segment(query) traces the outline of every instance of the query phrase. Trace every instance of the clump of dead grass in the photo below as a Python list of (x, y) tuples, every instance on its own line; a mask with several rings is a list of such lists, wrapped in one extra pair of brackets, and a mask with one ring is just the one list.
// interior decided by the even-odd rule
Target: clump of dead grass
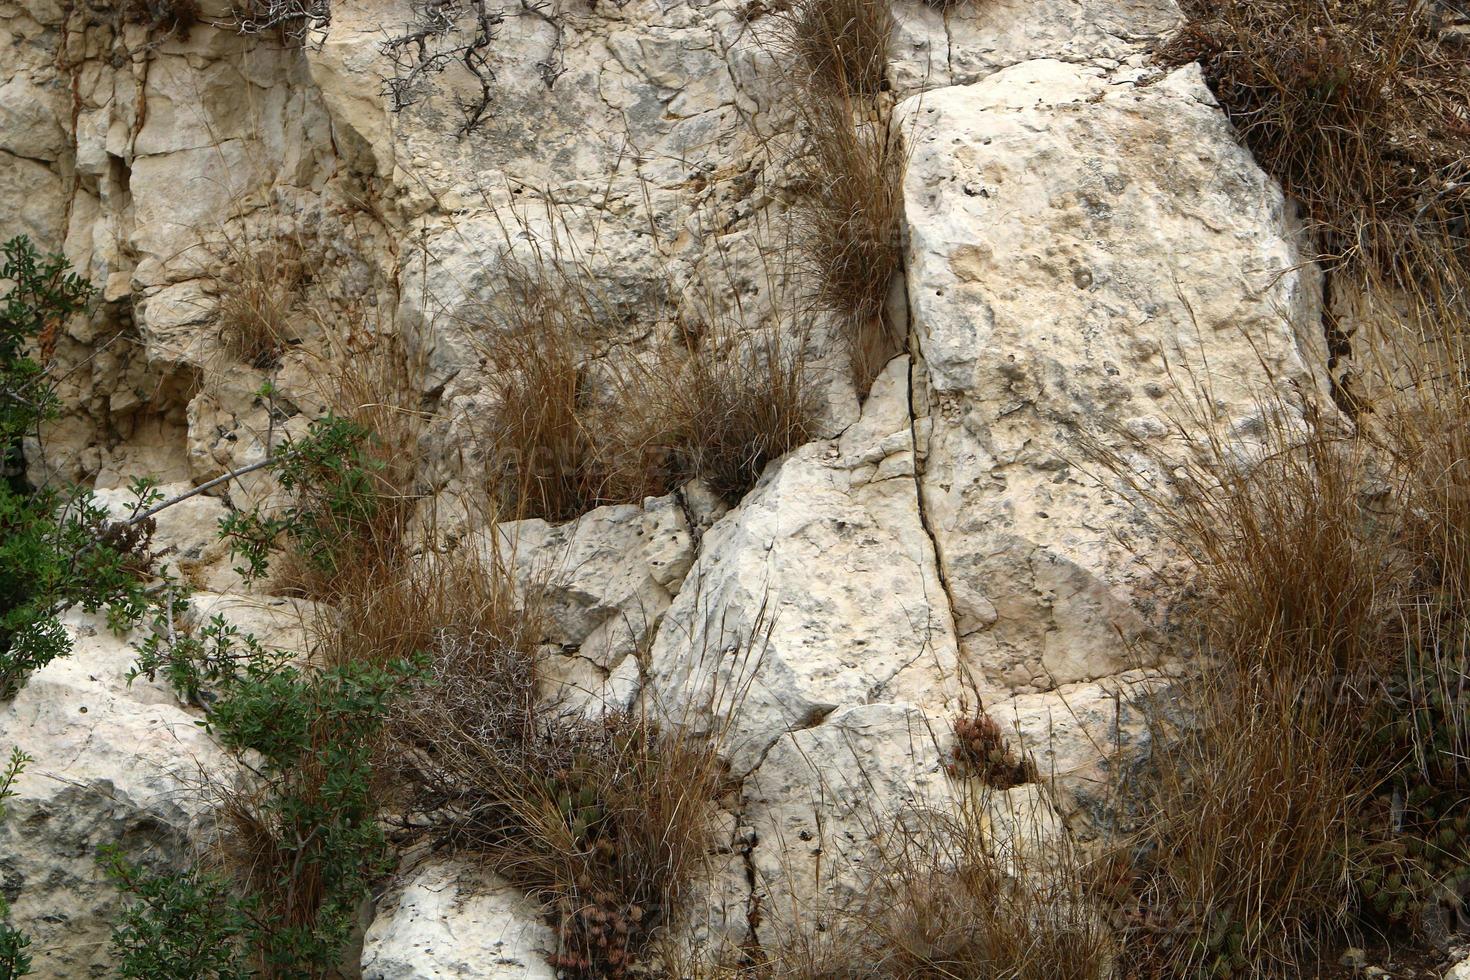
[(556, 928), (559, 942), (552, 962), (569, 977), (624, 977), (643, 965), (659, 933), (673, 921), (714, 844), (714, 809), (725, 788), (725, 771), (711, 743), (681, 737), (634, 710), (611, 710), (593, 717), (570, 709), (537, 690), (536, 648), (525, 646), (526, 632), (520, 627), (508, 634), (482, 630), (442, 636), (429, 648), (431, 680), (406, 703), (393, 726), (406, 807), (419, 833), (485, 863), (545, 906)]
[(892, 38), (896, 25), (888, 0), (797, 0), (779, 14), (778, 35), (780, 49), (790, 60), (804, 87), (826, 95), (854, 95), (872, 97), (888, 89), (887, 70), (891, 60)]
[(1444, 5), (1411, 0), (1189, 0), (1187, 25), (1163, 52), (1175, 64), (1199, 59), (1213, 90), (1260, 163), (1305, 205), (1326, 256), (1338, 267), (1412, 288), (1423, 275), (1450, 268), (1461, 282), (1465, 273), (1470, 213), (1470, 44), (1446, 29)]
[(753, 340), (707, 338), (688, 358), (685, 371), (666, 379), (670, 386), (663, 406), (666, 429), (662, 437), (672, 452), (675, 471), (684, 478), (700, 478), (728, 502), (735, 503), (752, 487), (766, 466), (812, 437), (818, 408), (803, 346), (784, 341), (779, 329), (762, 329)]
[(790, 217), (800, 265), (818, 309), (832, 316), (849, 344), (856, 384), (865, 392), (885, 362), (902, 349), (905, 339), (884, 314), (893, 280), (902, 271), (902, 179), (906, 161), (906, 146), (894, 123), (887, 74), (895, 25), (887, 0), (802, 0), (779, 16), (773, 45), (786, 64), (788, 96), (801, 140), (793, 170), (799, 192)]
[(291, 317), (299, 309), (301, 290), (309, 275), (305, 252), (300, 242), (283, 236), (264, 240), (230, 242), (220, 270), (211, 278), (218, 297), (216, 321), (221, 348), (231, 357), (257, 368), (269, 368), (277, 363), (284, 347), (297, 336)]
[(807, 155), (796, 165), (802, 191), (793, 208), (795, 242), (818, 307), (833, 316), (848, 340), (854, 377), (864, 391), (885, 363), (903, 348), (905, 340), (884, 310), (895, 278), (902, 274), (902, 180), (907, 158), (904, 141), (886, 108), (875, 108), (842, 96), (809, 95), (798, 97), (799, 114), (806, 139)]
[[(491, 375), (493, 411), (487, 442), (501, 504), (509, 513), (554, 521), (569, 520), (602, 503), (615, 502), (598, 442), (606, 425), (606, 397), (594, 390), (589, 369), (599, 318), (584, 289), (566, 277), (519, 275), (492, 311), (492, 323), (481, 343)], [(629, 486), (623, 492), (632, 500), (644, 490), (653, 487)]]
[(879, 835), (880, 853), (868, 891), (858, 903), (836, 911), (824, 931), (791, 936), (753, 975), (806, 980), (953, 980), (960, 978), (1013, 978), (1019, 980), (1098, 980), (1111, 976), (1117, 950), (1109, 925), (1089, 893), (1085, 858), (1065, 836), (1045, 836), (1034, 827), (1018, 826), (1001, 832), (991, 819), (996, 792), (982, 785), (963, 785), (953, 799), (941, 804), (912, 804), (884, 819), (885, 825), (898, 828)]
[(1155, 750), (1135, 811), (1148, 815), (1133, 835), (1123, 837), (1098, 880), (1115, 897), (1125, 967), (1144, 973), (1276, 976), (1307, 970), (1362, 930), (1416, 931), (1468, 871), (1470, 856), (1444, 844), (1446, 829), (1470, 823), (1464, 796), (1467, 662), (1463, 643), (1466, 479), (1459, 446), (1468, 418), (1457, 347), (1441, 347), (1444, 358), (1375, 425), (1355, 424), (1271, 397), (1262, 399), (1259, 426), (1227, 436), (1201, 417), (1180, 428), (1186, 456), (1156, 461), (1153, 471), (1172, 475), (1167, 490), (1141, 480), (1121, 456), (1108, 464), (1149, 505), (1188, 559), (1190, 570), (1179, 639), (1194, 663), (1179, 684), (1173, 719), (1156, 718), (1151, 740)]
[(806, 441), (814, 430), (818, 407), (804, 333), (790, 329), (780, 313), (762, 318), (735, 303), (733, 311), (712, 302), (690, 300), (699, 310), (678, 320), (674, 338), (644, 353), (608, 352), (598, 344), (619, 333), (653, 332), (650, 324), (626, 324), (588, 281), (560, 274), (545, 264), (514, 276), (514, 284), (487, 314), (490, 323), (480, 342), (490, 374), (493, 409), (483, 437), (501, 507), (516, 516), (566, 521), (602, 504), (633, 502), (668, 492), (684, 481), (702, 478), (733, 504), (752, 486), (767, 463)]

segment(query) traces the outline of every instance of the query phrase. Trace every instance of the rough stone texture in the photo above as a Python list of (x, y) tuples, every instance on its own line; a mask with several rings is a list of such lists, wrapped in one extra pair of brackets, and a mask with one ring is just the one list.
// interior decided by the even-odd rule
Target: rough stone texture
[(865, 874), (880, 870), (886, 836), (903, 830), (894, 826), (900, 815), (912, 818), (917, 808), (942, 805), (952, 792), (930, 718), (909, 704), (852, 704), (833, 713), (822, 725), (781, 735), (770, 748), (758, 772), (747, 780), (742, 803), (757, 841), (750, 861), (757, 881), (753, 898), (766, 924), (766, 938), (804, 917), (819, 916), (851, 904), (863, 886)]
[(894, 65), (890, 72), (899, 91), (906, 95), (916, 90), (968, 84), (1002, 68), (1038, 58), (1098, 65), (1111, 70), (1123, 62), (1138, 62), (1149, 44), (1178, 26), (1182, 17), (1174, 0), (987, 0), (956, 5), (940, 10), (923, 3), (905, 2), (893, 6), (898, 24)]
[[(227, 547), (219, 538), (219, 523), (229, 512), (220, 498), (200, 494), (165, 508), (154, 517), (155, 529), (150, 548), (160, 560), (179, 571), (182, 578), (194, 585), (222, 590), (240, 586), (240, 576), (232, 571)], [(133, 516), (136, 497), (124, 488), (96, 490), (96, 498), (115, 518), (124, 519)], [(160, 486), (156, 490), (168, 499), (188, 491), (191, 484), (179, 483)]]
[(432, 860), (413, 870), (378, 903), (377, 914), (363, 941), (363, 980), (445, 980), (449, 978), (494, 977), (500, 980), (554, 980), (556, 974), (545, 957), (554, 947), (554, 937), (539, 911), (514, 888), (464, 862)]
[(1032, 693), (988, 701), (985, 709), (1007, 735), (1013, 749), (1029, 758), (1035, 767), (1039, 784), (1047, 787), (1054, 802), (1074, 830), (1088, 834), (1105, 821), (1109, 805), (1116, 803), (1118, 791), (1135, 766), (1146, 761), (1153, 742), (1148, 711), (1163, 707), (1170, 689), (1168, 675), (1150, 671), (1130, 671), (1100, 681), (1066, 685), (1049, 692)]
[(0, 869), (12, 908), (11, 919), (32, 936), (35, 974), (39, 978), (102, 976), (113, 965), (107, 942), (118, 893), (104, 879), (96, 860), (99, 847), (119, 844), (129, 858), (156, 868), (179, 866), (191, 857), (208, 796), (200, 791), (201, 777), (229, 778), (233, 765), (197, 724), (198, 715), (182, 709), (162, 683), (125, 680), (135, 656), (127, 641), (113, 636), (98, 617), (70, 615), (64, 621), (74, 652), (36, 672), (11, 702), (0, 707), (0, 746), (18, 746), (36, 759), (14, 786), (19, 794), (7, 804), (9, 815), (0, 826)]
[(650, 498), (643, 504), (600, 507), (571, 522), (554, 526), (538, 519), (498, 524), (499, 555), (512, 563), (519, 582), (543, 595), (549, 622), (545, 640), (607, 672), (643, 645), (662, 617), (693, 559), (694, 543), (685, 515), (673, 497)]
[(650, 707), (680, 724), (720, 734), (735, 772), (750, 772), (782, 733), (814, 727), (842, 705), (895, 701), (940, 707), (956, 694), (958, 675), (953, 636), (930, 544), (919, 517), (908, 412), (906, 359), (898, 358), (877, 381), (852, 439), (805, 446), (771, 469), (745, 500), (704, 534), (701, 553), (653, 641), (648, 670)]
[[(1128, 643), (1147, 639), (1164, 616), (1144, 563), (1169, 560), (1139, 510), (1102, 486), (1090, 435), (1117, 449), (1114, 428), (1156, 446), (1209, 360), (1213, 419), (1232, 440), (1249, 443), (1257, 384), (1316, 388), (1292, 322), (1314, 327), (1315, 290), (1278, 191), (1258, 171), (1191, 68), (1160, 78), (1145, 51), (1179, 20), (1174, 0), (984, 0), (947, 9), (898, 0), (893, 81), (913, 153), (905, 184), (908, 300), (914, 352), (889, 364), (860, 411), (828, 324), (810, 325), (825, 412), (821, 438), (775, 464), (728, 514), (700, 488), (598, 511), (558, 528), (533, 520), (476, 533), (512, 549), (521, 582), (549, 585), (551, 678), (589, 707), (638, 704), (690, 732), (719, 736), (741, 786), (723, 847), (676, 938), (693, 959), (709, 959), (817, 910), (851, 899), (880, 859), (881, 831), (908, 832), (894, 814), (947, 800), (954, 787), (942, 768), (954, 716), (983, 707), (1033, 759), (1054, 794), (1029, 785), (998, 796), (988, 817), (998, 838), (1085, 829), (1123, 769), (1150, 746), (1136, 697), (1167, 697), (1167, 677), (1126, 672)], [(55, 351), (64, 415), (26, 455), (34, 476), (93, 482), (117, 508), (130, 477), (149, 472), (175, 491), (260, 459), (328, 408), (325, 334), (397, 336), (412, 361), (403, 407), (424, 414), (422, 490), (477, 489), (477, 434), (487, 418), (486, 307), (526, 265), (596, 288), (595, 367), (645, 353), (703, 307), (754, 326), (776, 302), (758, 247), (792, 198), (781, 73), (765, 43), (775, 16), (744, 0), (508, 5), (495, 42), (493, 102), (473, 133), (459, 133), (479, 86), (455, 60), (390, 112), (383, 41), (421, 23), (421, 4), (336, 0), (328, 35), (301, 46), (238, 36), (220, 0), (188, 37), (161, 41), (84, 22), (51, 0), (0, 0), (0, 239), (22, 231), (65, 253), (103, 292), (97, 314), (69, 324)], [(90, 864), (94, 844), (119, 837), (168, 861), (185, 854), (194, 798), (163, 766), (212, 751), (188, 714), (157, 686), (116, 684), (131, 655), (96, 634), (0, 711), (5, 735), (37, 755), (0, 853), (24, 880), (14, 913), (47, 948), (42, 975), (73, 976), (97, 955), (109, 907)], [(547, 977), (545, 924), (519, 896), (468, 867), (436, 862), (413, 871), (379, 906), (363, 954), (368, 977)], [(220, 614), (283, 650), (307, 647), (308, 604), (248, 595), (209, 536), (225, 507), (266, 498), (272, 481), (256, 473), (162, 517), (158, 534), (199, 587), (194, 616)], [(314, 267), (285, 324), (291, 345), (274, 370), (236, 363), (223, 354), (216, 309), (232, 250), (282, 239), (300, 243)], [(465, 39), (469, 5), (454, 5), (455, 26), (431, 46)], [(79, 784), (41, 780), (47, 766)]]
[(1033, 61), (997, 73), (974, 85), (944, 89), (905, 104), (913, 143), (905, 184), (909, 291), (914, 333), (924, 360), (931, 434), (922, 482), (928, 523), (935, 536), (965, 659), (992, 688), (1029, 691), (1101, 677), (1129, 667), (1130, 645), (1149, 634), (1156, 581), (1147, 564), (1169, 560), (1146, 521), (1102, 468), (1091, 436), (1135, 462), (1134, 441), (1162, 446), (1173, 420), (1199, 413), (1194, 385), (1210, 392), (1205, 413), (1227, 440), (1248, 439), (1267, 384), (1311, 392), (1315, 385), (1295, 326), (1312, 329), (1315, 280), (1299, 263), (1282, 197), (1238, 143), (1194, 66), (1144, 86), (1057, 61)]

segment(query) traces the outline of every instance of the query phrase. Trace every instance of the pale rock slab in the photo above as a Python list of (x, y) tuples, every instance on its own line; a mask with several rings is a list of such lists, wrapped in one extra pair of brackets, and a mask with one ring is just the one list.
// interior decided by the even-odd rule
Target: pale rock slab
[(957, 692), (958, 668), (949, 614), (932, 549), (919, 515), (909, 435), (907, 361), (897, 358), (878, 380), (850, 439), (801, 447), (771, 466), (753, 491), (704, 535), (701, 552), (656, 635), (649, 658), (647, 696), (649, 706), (672, 721), (719, 735), (735, 773), (750, 772), (782, 734), (819, 725), (829, 714), (846, 705), (902, 701), (935, 708), (949, 703)]
[(111, 635), (101, 617), (72, 613), (63, 618), (74, 651), (33, 674), (11, 702), (0, 706), (0, 747), (17, 745), (36, 759), (15, 785), (19, 795), (7, 803), (9, 814), (0, 827), (0, 865), (8, 895), (13, 894), (11, 918), (32, 936), (35, 977), (64, 979), (102, 975), (113, 965), (107, 937), (119, 902), (116, 890), (104, 880), (96, 859), (101, 845), (118, 844), (129, 858), (160, 870), (187, 864), (207, 818), (208, 794), (199, 791), (203, 777), (233, 779), (233, 763), (197, 723), (200, 716), (181, 707), (163, 683), (125, 679), (135, 656), (126, 639)]
[(673, 497), (648, 498), (643, 505), (630, 504), (600, 507), (568, 523), (553, 525), (539, 519), (500, 523), (493, 543), (501, 559), (509, 562), (522, 587), (542, 595), (549, 621), (546, 641), (606, 672), (643, 647), (670, 604), (672, 596), (694, 559), (695, 542), (683, 510)]
[(935, 731), (925, 713), (910, 704), (854, 704), (835, 711), (822, 725), (781, 735), (772, 745), (758, 771), (746, 778), (742, 793), (743, 812), (756, 841), (750, 859), (755, 885), (752, 901), (764, 925), (756, 934), (767, 940), (806, 919), (806, 929), (835, 912), (860, 904), (865, 881), (883, 871), (882, 857), (898, 844), (893, 834), (924, 832), (913, 819), (926, 808), (945, 808), (954, 798)]
[(236, 628), (241, 636), (251, 635), (267, 650), (285, 653), (303, 653), (310, 649), (315, 632), (326, 613), (315, 603), (309, 600), (240, 592), (208, 592), (198, 591), (191, 596), (189, 602), (192, 625), (197, 628), (218, 616)]
[(1167, 672), (1134, 670), (1093, 682), (1067, 685), (1053, 691), (1019, 695), (987, 704), (986, 711), (1006, 735), (1013, 750), (1030, 759), (1036, 770), (1036, 784), (1047, 787), (1051, 801), (1073, 830), (1087, 834), (1110, 816), (1128, 779), (1148, 758), (1154, 742), (1155, 725), (1177, 722), (1167, 713), (1172, 681)]
[(62, 177), (43, 163), (0, 150), (0, 215), (0, 241), (6, 241), (18, 235), (27, 235), (42, 253), (54, 251), (61, 246), (64, 228), (66, 202)]
[(54, 161), (60, 158), (66, 147), (66, 136), (61, 124), (65, 104), (59, 86), (41, 87), (34, 84), (26, 77), (18, 75), (0, 85), (0, 151), (36, 161)]
[[(1164, 447), (1175, 419), (1203, 415), (1231, 441), (1249, 439), (1269, 386), (1288, 398), (1321, 396), (1311, 365), (1321, 361), (1315, 274), (1298, 251), (1283, 196), (1240, 145), (1193, 65), (1147, 86), (1109, 83), (1101, 70), (1039, 60), (1003, 70), (975, 85), (942, 89), (902, 104), (912, 156), (905, 180), (908, 294), (932, 429), (922, 481), (925, 507), (947, 581), (964, 657), (991, 688), (1037, 691), (1114, 674), (1131, 666), (1130, 648), (1158, 624), (1156, 567), (1171, 558), (1147, 516), (1124, 496), (1122, 482), (1101, 472), (1097, 443), (1132, 458), (1136, 446)], [(1195, 404), (1196, 391), (1208, 391), (1207, 405)]]
[[(227, 545), (220, 540), (219, 522), (228, 515), (228, 511), (221, 498), (199, 494), (167, 506), (152, 518), (155, 528), (150, 549), (166, 565), (178, 571), (182, 577), (193, 583), (223, 590), (240, 584), (240, 577), (231, 570)], [(126, 519), (132, 516), (137, 498), (124, 487), (94, 490), (96, 500), (107, 508), (113, 519)], [(192, 485), (185, 483), (162, 484), (155, 489), (167, 499), (180, 495), (192, 489)]]
[(305, 55), (312, 82), (319, 90), (330, 121), (334, 144), (349, 166), (382, 179), (392, 176), (394, 163), (394, 141), (391, 120), (381, 93), (383, 69), (380, 54), (385, 16), (381, 6), (346, 3), (333, 6), (333, 25), (322, 44), (307, 47)]
[(362, 975), (365, 980), (553, 980), (557, 975), (546, 956), (555, 949), (554, 937), (538, 909), (516, 889), (471, 864), (449, 860), (433, 860), (410, 872), (405, 880), (378, 904), (376, 915), (363, 940)]
[(1030, 60), (1045, 59), (1116, 67), (1121, 61), (1140, 60), (1150, 43), (1173, 31), (1183, 20), (1175, 0), (992, 0), (954, 5), (942, 10), (918, 1), (906, 0), (893, 6), (898, 28), (894, 39), (895, 59), (889, 72), (896, 89), (905, 96), (920, 90), (971, 83), (995, 71)]

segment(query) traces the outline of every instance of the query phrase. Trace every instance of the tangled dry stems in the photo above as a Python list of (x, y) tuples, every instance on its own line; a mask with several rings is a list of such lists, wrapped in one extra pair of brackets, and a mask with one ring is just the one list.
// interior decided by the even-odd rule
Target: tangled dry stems
[(766, 464), (806, 441), (813, 433), (818, 407), (804, 336), (777, 320), (749, 324), (742, 312), (712, 316), (695, 329), (684, 323), (679, 340), (640, 357), (599, 357), (595, 342), (621, 323), (586, 283), (567, 284), (545, 267), (518, 278), (512, 303), (495, 306), (480, 344), (492, 372), (493, 413), (484, 441), (503, 510), (511, 514), (566, 521), (602, 504), (632, 502), (668, 492), (684, 481), (701, 478), (733, 504), (754, 484)]
[(788, 95), (803, 141), (794, 170), (799, 189), (792, 220), (800, 266), (818, 307), (833, 317), (848, 340), (855, 383), (864, 392), (888, 360), (902, 349), (906, 339), (884, 313), (891, 287), (902, 268), (902, 179), (907, 160), (906, 145), (894, 122), (887, 78), (895, 23), (885, 0), (801, 0), (778, 18), (773, 45), (788, 64)]
[(1462, 35), (1444, 30), (1445, 4), (1406, 0), (1190, 0), (1186, 27), (1164, 52), (1174, 62), (1202, 61), (1209, 82), (1258, 161), (1306, 206), (1323, 250), (1335, 266), (1409, 287), (1427, 273), (1448, 268), (1464, 288), (1470, 216), (1470, 45)]
[(269, 368), (277, 362), (284, 346), (297, 337), (290, 318), (301, 300), (300, 291), (307, 277), (307, 261), (301, 244), (285, 237), (252, 242), (231, 242), (222, 269), (212, 278), (218, 297), (216, 320), (221, 347), (230, 356), (257, 368)]
[(817, 94), (828, 96), (854, 95), (872, 97), (888, 89), (887, 71), (891, 58), (892, 37), (896, 26), (890, 5), (884, 0), (798, 0), (778, 15), (777, 46), (793, 66), (802, 87)]
[(524, 623), (512, 619), (511, 628), (439, 634), (430, 650), (432, 680), (408, 700), (394, 724), (394, 746), (406, 804), (421, 832), (458, 851), (471, 853), (543, 904), (559, 931), (555, 964), (571, 977), (622, 977), (643, 961), (658, 933), (670, 924), (713, 847), (713, 810), (725, 787), (725, 772), (710, 743), (681, 738), (634, 711), (616, 710), (591, 718), (537, 692), (537, 648)]
[(812, 285), (817, 306), (836, 318), (849, 342), (854, 378), (864, 392), (885, 363), (903, 348), (905, 339), (886, 315), (885, 307), (896, 276), (902, 275), (902, 181), (908, 150), (887, 109), (876, 109), (845, 97), (810, 96), (797, 99), (808, 151), (796, 168), (803, 190), (793, 210), (802, 267)]

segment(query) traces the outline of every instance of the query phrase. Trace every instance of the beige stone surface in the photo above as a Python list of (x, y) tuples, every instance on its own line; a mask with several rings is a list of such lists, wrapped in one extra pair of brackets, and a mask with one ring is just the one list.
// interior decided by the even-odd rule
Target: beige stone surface
[(1170, 560), (1153, 523), (1102, 464), (1099, 443), (1154, 480), (1141, 449), (1166, 447), (1176, 423), (1198, 436), (1213, 427), (1225, 444), (1248, 443), (1267, 391), (1315, 398), (1314, 343), (1315, 272), (1302, 262), (1282, 195), (1241, 147), (1194, 66), (1145, 85), (1110, 81), (1100, 69), (1042, 60), (1005, 69), (974, 85), (944, 89), (905, 103), (912, 153), (905, 184), (909, 293), (915, 339), (923, 359), (932, 432), (922, 480), (927, 518), (938, 547), (965, 658), (992, 688), (1033, 692), (1126, 670), (1159, 617), (1153, 569)]
[(113, 963), (107, 941), (119, 896), (97, 865), (98, 848), (117, 844), (130, 859), (159, 870), (182, 866), (192, 858), (210, 797), (200, 789), (204, 777), (232, 780), (233, 764), (198, 725), (199, 715), (181, 708), (164, 684), (140, 678), (129, 684), (125, 675), (136, 658), (126, 639), (111, 635), (100, 617), (71, 614), (63, 620), (74, 650), (34, 674), (13, 700), (0, 706), (0, 747), (18, 746), (35, 758), (15, 786), (18, 795), (7, 803), (8, 818), (0, 824), (0, 861), (11, 900), (11, 919), (32, 937), (35, 977), (62, 980), (103, 974)]

